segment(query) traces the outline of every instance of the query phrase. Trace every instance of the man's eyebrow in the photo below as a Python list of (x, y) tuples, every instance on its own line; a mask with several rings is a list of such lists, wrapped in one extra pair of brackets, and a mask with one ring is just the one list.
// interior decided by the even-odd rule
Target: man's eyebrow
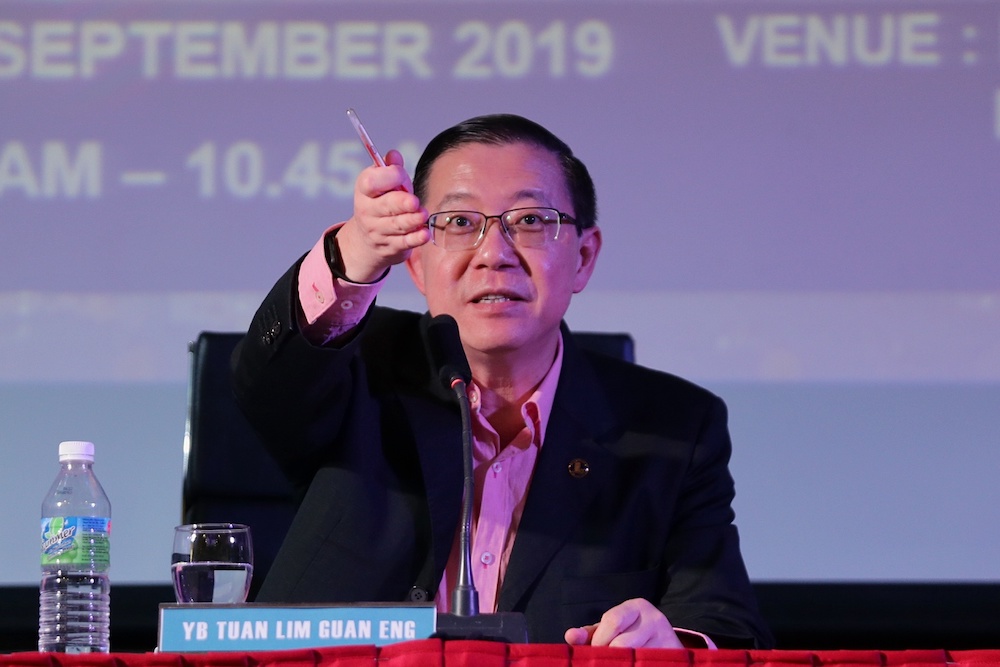
[(514, 200), (518, 201), (526, 199), (532, 200), (536, 203), (550, 205), (550, 199), (547, 192), (540, 188), (530, 188), (528, 189), (524, 189), (515, 193)]
[(438, 207), (443, 210), (454, 204), (461, 204), (471, 198), (471, 194), (464, 191), (450, 193), (443, 198)]
[[(551, 206), (550, 199), (544, 189), (540, 188), (526, 188), (516, 192), (511, 195), (511, 201), (518, 201), (529, 200), (541, 205)], [(439, 208), (444, 211), (448, 206), (458, 205), (462, 205), (469, 200), (474, 198), (471, 192), (463, 191), (457, 191), (448, 194), (440, 201)]]

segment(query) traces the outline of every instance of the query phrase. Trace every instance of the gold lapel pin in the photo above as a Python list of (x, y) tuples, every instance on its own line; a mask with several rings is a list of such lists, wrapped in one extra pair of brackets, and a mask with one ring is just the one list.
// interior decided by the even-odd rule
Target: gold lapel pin
[(590, 465), (585, 459), (575, 458), (568, 463), (568, 473), (574, 478), (579, 479), (585, 477), (590, 471)]

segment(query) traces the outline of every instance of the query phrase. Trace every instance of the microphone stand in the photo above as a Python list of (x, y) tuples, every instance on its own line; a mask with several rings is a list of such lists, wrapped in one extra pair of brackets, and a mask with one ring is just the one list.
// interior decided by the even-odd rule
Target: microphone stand
[(460, 556), (457, 580), (451, 596), (452, 613), (438, 614), (435, 636), (446, 639), (476, 639), (502, 641), (508, 643), (528, 643), (525, 615), (515, 612), (502, 612), (479, 615), (478, 593), (474, 585), (471, 566), (471, 538), (472, 510), (475, 492), (471, 416), (465, 381), (460, 377), (454, 377), (451, 384), (459, 403), (462, 418), (464, 483), (462, 511), (459, 540)]
[(462, 424), (463, 458), (463, 498), (459, 540), (460, 546), (460, 558), (456, 584), (451, 595), (451, 609), (456, 616), (471, 617), (479, 614), (478, 592), (474, 585), (471, 567), (471, 541), (472, 509), (475, 487), (474, 481), (471, 418), (466, 382), (459, 378), (452, 380), (451, 386), (456, 395), (460, 408)]

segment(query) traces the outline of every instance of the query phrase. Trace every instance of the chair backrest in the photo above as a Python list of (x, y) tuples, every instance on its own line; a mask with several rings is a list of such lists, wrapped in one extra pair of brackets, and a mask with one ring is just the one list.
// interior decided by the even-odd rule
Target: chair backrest
[[(225, 521), (250, 525), (254, 546), (254, 574), (249, 599), (254, 599), (280, 547), (297, 508), (297, 494), (262, 445), (235, 402), (230, 385), (230, 355), (243, 334), (231, 332), (202, 332), (190, 346), (191, 372), (188, 399), (188, 415), (184, 446), (184, 467), (182, 497), (182, 522), (188, 523)], [(628, 333), (573, 333), (577, 346), (634, 362), (634, 342)]]
[(236, 403), (230, 387), (230, 356), (243, 333), (202, 332), (190, 346), (191, 364), (182, 494), (182, 519), (184, 523), (213, 522), (222, 521), (249, 524), (253, 541), (255, 563), (250, 599), (254, 599), (277, 553), (297, 508), (296, 493), (263, 446)]
[(630, 334), (626, 333), (598, 332), (573, 332), (573, 339), (577, 346), (585, 350), (597, 352), (633, 363), (635, 362), (634, 340)]

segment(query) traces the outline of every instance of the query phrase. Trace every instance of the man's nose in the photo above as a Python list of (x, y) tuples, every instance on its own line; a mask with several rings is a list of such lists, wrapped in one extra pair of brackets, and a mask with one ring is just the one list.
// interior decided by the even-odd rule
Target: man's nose
[(499, 217), (492, 217), (487, 219), (483, 238), (477, 250), (478, 254), (488, 261), (498, 258), (508, 258), (514, 255), (514, 247), (503, 226)]

